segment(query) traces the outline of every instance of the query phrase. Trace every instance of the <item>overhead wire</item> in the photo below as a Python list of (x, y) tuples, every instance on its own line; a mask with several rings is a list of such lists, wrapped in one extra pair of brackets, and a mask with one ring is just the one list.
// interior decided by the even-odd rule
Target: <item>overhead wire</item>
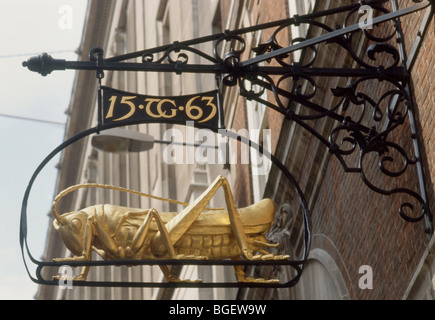
[[(40, 53), (40, 52), (38, 53), (28, 53), (16, 54), (4, 55), (0, 55), (0, 59), (15, 58), (19, 57), (32, 56), (39, 55)], [(62, 50), (46, 52), (49, 54), (54, 54), (69, 53), (73, 53), (77, 54), (77, 50), (69, 49), (71, 50)]]

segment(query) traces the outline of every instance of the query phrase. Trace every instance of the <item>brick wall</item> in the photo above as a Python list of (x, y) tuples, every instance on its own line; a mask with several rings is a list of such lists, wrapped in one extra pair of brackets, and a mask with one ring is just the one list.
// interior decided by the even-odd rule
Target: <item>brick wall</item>
[[(297, 127), (293, 133), (294, 140), (285, 164), (296, 178), (309, 201), (313, 228), (312, 249), (319, 248), (331, 254), (338, 266), (346, 284), (351, 299), (401, 299), (414, 273), (428, 243), (424, 223), (409, 223), (400, 217), (398, 211), (402, 203), (411, 199), (402, 194), (388, 196), (379, 194), (370, 189), (362, 180), (359, 173), (347, 173), (336, 157), (335, 158), (319, 140)], [(433, 179), (435, 172), (435, 132), (432, 108), (435, 101), (435, 91), (432, 76), (434, 69), (434, 23), (432, 20), (412, 72), (412, 83), (415, 89), (416, 112), (424, 164), (427, 190), (431, 211), (435, 212)], [(417, 169), (410, 165), (405, 174), (393, 179), (383, 175), (379, 168), (379, 162), (382, 158), (373, 152), (363, 164), (367, 175), (375, 185), (387, 190), (399, 187), (408, 187), (413, 190), (418, 190)], [(322, 45), (315, 66), (340, 67), (355, 67), (346, 51), (335, 45)], [(314, 101), (326, 107), (334, 106), (338, 100), (330, 94), (330, 89), (348, 84), (346, 79), (324, 78), (318, 80), (319, 87)], [(280, 19), (287, 10), (285, 1), (260, 1), (259, 23)], [(293, 200), (292, 188), (285, 179), (275, 180), (276, 175), (272, 175), (269, 186), (272, 190), (278, 184), (278, 193), (274, 196), (277, 204), (290, 203), (296, 213), (299, 209), (299, 202)], [(270, 117), (272, 130), (280, 130), (281, 135), (275, 142), (277, 156), (284, 156), (282, 148), (288, 141), (293, 124), (286, 123), (281, 130), (282, 116), (271, 112)], [(410, 125), (408, 120), (389, 138), (407, 150), (410, 158), (414, 157)], [(408, 51), (414, 41), (423, 13), (405, 16), (402, 21)], [(361, 91), (378, 98), (388, 90), (393, 89), (388, 83), (375, 80), (366, 82), (359, 87)], [(373, 289), (360, 290), (358, 283), (361, 276), (358, 269), (364, 265), (372, 266), (373, 273)], [(339, 123), (323, 119), (309, 124), (326, 138), (332, 128)], [(401, 163), (396, 152), (394, 163), (384, 162), (390, 170), (400, 170)], [(355, 38), (355, 46), (361, 45), (362, 56), (370, 42), (363, 38)], [(358, 166), (358, 151), (345, 159), (349, 165)], [(388, 23), (381, 29), (373, 29), (374, 34), (392, 31), (392, 24)], [(413, 1), (400, 1), (400, 9), (412, 5)], [(377, 60), (387, 64), (392, 59), (387, 56), (380, 56)], [(318, 2), (317, 10), (324, 10), (328, 2)], [(349, 1), (332, 1), (334, 7), (349, 3)], [(343, 16), (335, 16), (327, 19), (336, 19), (337, 25), (342, 22)], [(360, 110), (356, 108), (348, 113), (355, 118)], [(262, 293), (252, 290), (252, 297), (260, 297)], [(367, 123), (378, 125), (372, 118)], [(384, 116), (386, 104), (382, 104)], [(396, 45), (393, 38), (389, 43)], [(405, 109), (403, 103), (400, 108)]]
[[(428, 243), (422, 223), (410, 224), (398, 216), (398, 209), (403, 200), (403, 196), (382, 196), (369, 189), (361, 180), (358, 174), (346, 173), (335, 157), (330, 155), (324, 173), (324, 178), (312, 210), (313, 234), (325, 234), (335, 245), (346, 268), (341, 271), (344, 275), (352, 299), (401, 299)], [(429, 76), (433, 48), (433, 24), (431, 25), (412, 75), (416, 90), (415, 95), (419, 117), (421, 123), (424, 151), (426, 155), (425, 165), (432, 175), (426, 177), (430, 198), (433, 199), (433, 186), (430, 178), (433, 174), (433, 146), (435, 132), (430, 111), (434, 97), (433, 85)], [(389, 179), (376, 168), (379, 158), (374, 157), (367, 164), (367, 175), (371, 175), (376, 184), (387, 190), (400, 186), (416, 188), (418, 182), (416, 168), (411, 168), (399, 179)], [(361, 265), (370, 265), (373, 270), (373, 290), (361, 290), (357, 285), (361, 276), (358, 272)], [(409, 124), (405, 122), (401, 130), (395, 133), (394, 139), (413, 155)], [(419, 22), (420, 15), (404, 17), (404, 33), (410, 38)], [(366, 90), (379, 95), (387, 89), (384, 83), (375, 81), (366, 85)], [(324, 241), (317, 241), (314, 235), (312, 248), (325, 246)], [(306, 154), (312, 154), (318, 146), (312, 141)], [(309, 170), (313, 163), (307, 162), (304, 170)], [(422, 76), (423, 69), (428, 69), (426, 76)], [(400, 2), (403, 7), (411, 4), (407, 4)]]
[[(416, 109), (417, 118), (420, 124), (419, 136), (421, 143), (422, 155), (426, 170), (425, 174), (431, 213), (435, 212), (434, 184), (435, 170), (435, 126), (433, 108), (435, 105), (435, 84), (433, 83), (435, 68), (435, 25), (433, 17), (428, 27), (421, 47), (411, 73), (412, 79), (412, 84), (414, 88)], [(402, 21), (402, 25), (405, 35), (405, 43), (409, 52), (417, 36), (417, 30), (423, 17), (423, 12), (419, 12), (413, 19), (406, 19)], [(412, 1), (405, 1), (403, 5), (412, 5)]]

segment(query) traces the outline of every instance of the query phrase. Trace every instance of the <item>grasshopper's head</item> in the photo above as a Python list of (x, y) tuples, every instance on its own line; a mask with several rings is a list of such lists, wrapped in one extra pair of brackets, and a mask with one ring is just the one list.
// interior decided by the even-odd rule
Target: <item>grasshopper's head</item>
[(53, 224), (54, 228), (58, 231), (64, 243), (69, 250), (75, 255), (81, 255), (83, 251), (84, 245), (83, 243), (85, 228), (87, 222), (88, 214), (83, 211), (76, 211), (74, 212), (66, 213), (61, 216), (60, 215), (61, 219), (54, 219)]

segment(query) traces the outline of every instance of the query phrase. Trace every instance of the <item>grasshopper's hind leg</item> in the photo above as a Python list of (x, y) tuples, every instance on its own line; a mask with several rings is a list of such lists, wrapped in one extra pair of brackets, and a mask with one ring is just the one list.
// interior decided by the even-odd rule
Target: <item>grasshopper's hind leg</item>
[(237, 281), (241, 283), (279, 283), (279, 279), (269, 279), (259, 278), (249, 277), (245, 277), (245, 273), (243, 265), (234, 265), (234, 269), (236, 278)]
[[(220, 187), (222, 187), (224, 191), (225, 199), (231, 225), (234, 234), (242, 253), (246, 259), (252, 259), (253, 255), (248, 243), (239, 214), (237, 210), (230, 186), (226, 178), (222, 176), (218, 176), (215, 180), (195, 201), (190, 204), (171, 220), (166, 225), (169, 235), (170, 241), (173, 245), (181, 238), (188, 229), (204, 210), (211, 199)], [(165, 252), (164, 236), (159, 232), (155, 237), (153, 243), (153, 251), (163, 253)]]
[[(140, 251), (143, 247), (152, 220), (156, 221), (159, 231), (162, 236), (162, 241), (164, 246), (167, 253), (171, 259), (178, 259), (180, 255), (177, 255), (175, 250), (170, 240), (169, 235), (164, 223), (161, 219), (156, 209), (150, 209), (144, 221), (136, 233), (135, 237), (133, 238), (131, 250), (136, 253)], [(174, 276), (166, 265), (159, 265), (160, 268), (167, 282), (187, 282), (191, 283), (196, 282), (201, 282), (201, 280), (197, 280), (193, 281), (189, 280), (180, 280), (178, 277)]]

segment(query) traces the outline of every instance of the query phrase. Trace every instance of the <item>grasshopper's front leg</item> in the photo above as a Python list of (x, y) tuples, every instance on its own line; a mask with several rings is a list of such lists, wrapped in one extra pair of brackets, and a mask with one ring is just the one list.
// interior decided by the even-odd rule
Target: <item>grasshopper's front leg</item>
[[(82, 255), (78, 256), (62, 258), (56, 258), (52, 260), (56, 262), (81, 261), (86, 261), (91, 260), (92, 240), (93, 229), (92, 225), (95, 218), (93, 215), (88, 217), (86, 225), (84, 230), (83, 245), (83, 250)], [(78, 281), (86, 281), (90, 268), (90, 266), (83, 266), (79, 276), (74, 276), (71, 280)], [(63, 277), (59, 275), (52, 278), (58, 280)]]
[[(70, 280), (77, 281), (86, 281), (88, 273), (89, 273), (90, 267), (91, 266), (83, 266), (83, 267), (79, 275), (77, 276), (72, 277), (72, 279)], [(60, 279), (67, 280), (63, 278), (65, 277), (64, 276), (58, 275), (52, 277), (54, 278), (52, 279), (57, 280), (62, 280)]]

